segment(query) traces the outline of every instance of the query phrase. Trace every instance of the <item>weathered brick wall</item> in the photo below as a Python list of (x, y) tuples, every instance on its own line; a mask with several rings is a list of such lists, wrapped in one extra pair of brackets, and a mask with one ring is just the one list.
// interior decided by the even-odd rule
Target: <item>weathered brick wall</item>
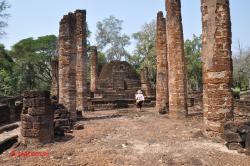
[(45, 91), (25, 91), (23, 97), (24, 95), (23, 102), (23, 108), (21, 116), (21, 142), (26, 145), (32, 145), (30, 146), (52, 142), (54, 138), (53, 118), (54, 120), (53, 111), (51, 108), (50, 96), (49, 92)]
[(175, 117), (182, 117), (186, 116), (187, 112), (187, 88), (186, 69), (184, 51), (183, 30), (182, 26), (181, 5), (180, 0), (166, 0), (167, 18), (167, 43), (168, 65), (169, 71), (168, 75), (169, 81), (169, 110), (170, 116)]
[(88, 107), (87, 104), (87, 53), (86, 34), (86, 11), (84, 10), (77, 10), (75, 13), (76, 22), (75, 37), (75, 42), (76, 46), (75, 47), (77, 55), (76, 68), (76, 96), (76, 107), (77, 111), (86, 111)]
[(137, 75), (135, 70), (128, 62), (122, 61), (112, 61), (106, 64), (105, 64), (99, 76), (97, 84), (98, 90), (95, 94), (98, 94), (108, 99), (127, 99), (134, 98), (134, 95), (139, 88), (140, 90), (140, 81)]
[(0, 107), (0, 125), (5, 124), (10, 122), (10, 113), (11, 115), (10, 111), (10, 107), (9, 109), (8, 104), (1, 104)]
[(77, 118), (77, 111), (84, 111), (87, 107), (87, 68), (86, 61), (87, 63), (86, 44), (86, 10), (78, 10), (74, 13), (70, 13), (64, 16), (60, 23), (59, 42), (59, 103), (64, 105), (70, 113), (71, 118), (75, 121)]
[(156, 90), (156, 107), (157, 111), (165, 110), (166, 112), (168, 109), (168, 69), (167, 52), (166, 33), (166, 21), (164, 17), (162, 12), (158, 12), (157, 17), (157, 30), (156, 43), (157, 63), (157, 71)]
[(95, 92), (97, 88), (97, 81), (98, 77), (97, 73), (98, 69), (98, 59), (97, 48), (96, 46), (92, 46), (91, 49), (91, 67), (90, 65), (91, 71), (91, 79), (90, 88), (91, 92)]
[(153, 96), (153, 91), (150, 84), (149, 79), (148, 68), (146, 67), (142, 69), (140, 74), (141, 82), (141, 89), (144, 93), (146, 96)]
[(212, 137), (219, 135), (223, 132), (223, 124), (229, 120), (233, 118), (233, 99), (231, 91), (232, 79), (232, 70), (231, 47), (231, 24), (230, 17), (229, 0), (201, 0), (202, 10), (202, 43), (203, 77), (203, 108), (204, 112), (205, 134)]
[(16, 105), (15, 106), (15, 102), (18, 101), (18, 97), (4, 97), (0, 99), (0, 126), (1, 124), (10, 123), (20, 119), (20, 113), (22, 109), (20, 106), (22, 104)]
[(250, 119), (250, 100), (236, 100), (234, 104), (235, 108), (234, 106), (234, 117), (235, 115), (234, 119), (237, 120), (249, 121)]
[(51, 69), (52, 79), (51, 90), (51, 94), (52, 96), (56, 96), (58, 98), (59, 89), (58, 82), (58, 73), (59, 75), (58, 70), (58, 60), (53, 60), (51, 63)]

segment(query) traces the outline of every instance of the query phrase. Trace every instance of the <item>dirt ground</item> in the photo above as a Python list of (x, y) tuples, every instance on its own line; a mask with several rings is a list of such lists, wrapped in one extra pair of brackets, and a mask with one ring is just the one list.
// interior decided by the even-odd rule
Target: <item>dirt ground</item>
[(8, 165), (12, 166), (19, 165), (27, 166), (32, 165), (51, 166), (55, 165), (68, 166), (156, 166), (174, 165), (201, 166), (250, 166), (250, 157), (240, 154), (235, 151), (229, 151), (223, 143), (218, 143), (210, 141), (202, 136), (202, 116), (193, 116), (183, 120), (175, 120), (171, 119), (166, 115), (160, 115), (151, 108), (145, 108), (142, 112), (132, 109), (115, 110), (107, 111), (89, 112), (85, 114), (85, 120), (80, 123), (84, 124), (84, 130), (75, 131), (52, 144), (48, 144), (41, 148), (26, 148), (18, 147), (16, 151), (48, 152), (48, 157), (21, 157), (11, 156), (9, 150), (0, 156), (0, 165)]

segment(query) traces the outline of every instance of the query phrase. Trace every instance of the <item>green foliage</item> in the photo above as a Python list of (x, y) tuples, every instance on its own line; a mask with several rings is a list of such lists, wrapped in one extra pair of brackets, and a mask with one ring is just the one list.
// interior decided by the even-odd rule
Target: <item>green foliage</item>
[(6, 21), (6, 20), (9, 16), (8, 12), (7, 14), (6, 11), (9, 7), (10, 9), (10, 6), (6, 0), (1, 0), (0, 3), (0, 36), (1, 38), (4, 34), (5, 36), (5, 33), (3, 29), (8, 25)]
[(136, 42), (136, 47), (134, 51), (134, 55), (130, 57), (128, 61), (135, 67), (138, 73), (139, 73), (141, 69), (147, 67), (149, 72), (149, 77), (152, 86), (155, 86), (156, 80), (156, 50), (155, 46), (156, 40), (156, 21), (154, 20), (149, 23), (145, 23), (140, 31), (132, 35), (133, 38)]
[(98, 49), (102, 51), (106, 54), (107, 58), (108, 61), (117, 60), (128, 59), (130, 54), (126, 51), (125, 47), (129, 45), (130, 44), (130, 40), (129, 36), (126, 35), (121, 33), (122, 29), (122, 25), (123, 21), (118, 19), (113, 16), (109, 16), (111, 17), (105, 19), (101, 22), (98, 22), (97, 25), (96, 39), (98, 47)]
[(0, 96), (10, 95), (13, 94), (14, 91), (15, 93), (16, 85), (15, 83), (16, 81), (13, 71), (14, 64), (13, 59), (9, 56), (9, 52), (5, 49), (3, 45), (0, 45)]
[(186, 40), (184, 44), (184, 48), (185, 56), (187, 60), (187, 69), (188, 83), (191, 87), (192, 90), (201, 90), (202, 88), (202, 66), (201, 55), (201, 51), (202, 45), (201, 36), (197, 37), (198, 36), (193, 35), (193, 37), (191, 40), (189, 39)]
[(36, 39), (30, 38), (24, 39), (15, 44), (9, 52), (5, 50), (3, 46), (0, 46), (0, 57), (1, 61), (0, 66), (0, 81), (1, 79), (0, 86), (1, 90), (0, 91), (0, 95), (9, 95), (20, 94), (24, 90), (31, 90), (35, 89), (40, 90), (49, 90), (51, 82), (51, 71), (50, 64), (53, 59), (57, 58), (57, 37), (53, 35), (43, 36)]
[(240, 44), (239, 47), (239, 54), (234, 56), (233, 59), (233, 86), (238, 88), (243, 91), (249, 89), (250, 87), (249, 87), (250, 69), (250, 49), (244, 49), (240, 48)]

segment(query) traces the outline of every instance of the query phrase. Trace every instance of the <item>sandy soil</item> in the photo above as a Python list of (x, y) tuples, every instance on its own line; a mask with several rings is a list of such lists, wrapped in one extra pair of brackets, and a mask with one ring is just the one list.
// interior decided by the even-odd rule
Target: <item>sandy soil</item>
[(193, 116), (183, 120), (175, 120), (171, 119), (166, 115), (160, 115), (150, 108), (146, 108), (141, 113), (133, 109), (113, 110), (109, 111), (89, 112), (84, 115), (86, 119), (82, 122), (85, 128), (84, 130), (75, 131), (62, 139), (58, 140), (52, 144), (48, 144), (40, 148), (24, 148), (20, 146), (15, 151), (49, 152), (47, 157), (21, 157), (11, 156), (9, 150), (0, 156), (0, 165), (12, 165), (10, 166), (20, 165), (27, 166), (32, 165), (51, 166), (55, 165), (70, 166), (135, 166), (163, 166), (167, 165), (208, 166), (250, 166), (250, 157), (240, 154), (235, 151), (229, 151), (223, 143), (218, 143), (210, 141), (202, 136), (202, 116)]

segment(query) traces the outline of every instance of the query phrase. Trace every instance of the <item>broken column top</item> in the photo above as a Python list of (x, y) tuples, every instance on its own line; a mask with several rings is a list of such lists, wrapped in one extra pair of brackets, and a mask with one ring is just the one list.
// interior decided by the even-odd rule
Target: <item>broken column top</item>
[(163, 12), (162, 11), (158, 11), (157, 15), (157, 19), (164, 17), (163, 16)]
[(82, 14), (82, 15), (86, 15), (86, 10), (83, 10), (77, 9), (74, 13), (70, 12), (66, 15), (64, 15), (60, 22), (60, 24), (68, 20), (70, 20), (68, 19), (75, 15)]
[(93, 51), (97, 50), (97, 46), (92, 46), (91, 45), (90, 50)]

